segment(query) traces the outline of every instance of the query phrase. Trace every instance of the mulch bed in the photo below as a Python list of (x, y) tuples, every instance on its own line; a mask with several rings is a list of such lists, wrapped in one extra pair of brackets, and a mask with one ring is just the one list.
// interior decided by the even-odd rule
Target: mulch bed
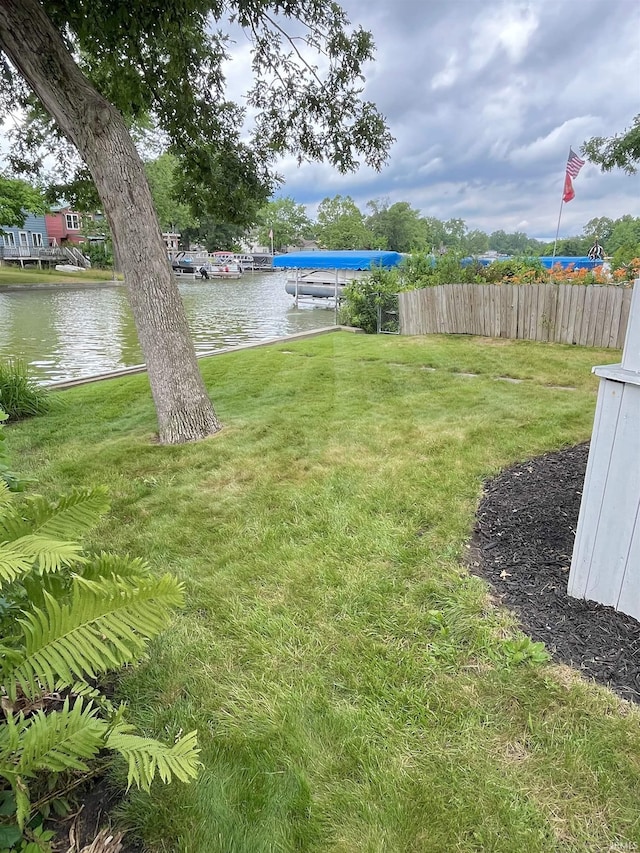
[(523, 630), (534, 640), (545, 643), (554, 660), (575, 667), (584, 676), (609, 687), (625, 700), (640, 702), (640, 623), (630, 616), (593, 602), (570, 598), (566, 591), (589, 448), (587, 443), (546, 455), (508, 469), (487, 483), (477, 514), (477, 522), (471, 546), (470, 570), (490, 582), (499, 601), (517, 615)]

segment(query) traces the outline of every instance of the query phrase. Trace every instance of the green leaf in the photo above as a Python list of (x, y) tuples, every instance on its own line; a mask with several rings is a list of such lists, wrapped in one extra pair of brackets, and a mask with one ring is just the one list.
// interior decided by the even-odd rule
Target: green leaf
[(15, 813), (16, 806), (15, 795), (12, 790), (2, 790), (0, 793), (0, 815), (7, 816)]
[(10, 848), (16, 845), (18, 841), (22, 838), (22, 830), (16, 825), (11, 825), (7, 826), (0, 826), (0, 847), (5, 848)]
[(170, 748), (158, 741), (129, 733), (130, 726), (117, 726), (108, 737), (106, 745), (122, 754), (128, 761), (128, 788), (133, 784), (147, 791), (157, 773), (165, 784), (174, 777), (186, 783), (197, 777), (200, 764), (198, 756), (200, 751), (197, 746), (197, 733), (193, 731), (184, 736)]
[(43, 770), (58, 772), (65, 770), (88, 771), (86, 760), (93, 758), (103, 746), (108, 724), (104, 721), (96, 717), (96, 710), (91, 703), (83, 708), (83, 700), (79, 697), (70, 709), (68, 696), (61, 710), (48, 712), (38, 711), (27, 720), (21, 719), (19, 725), (21, 732), (20, 748), (16, 764), (17, 772), (24, 777), (30, 777)]
[(74, 579), (71, 602), (61, 605), (51, 596), (45, 592), (45, 609), (34, 608), (20, 619), (24, 638), (24, 658), (7, 677), (7, 690), (10, 696), (15, 695), (18, 684), (28, 697), (35, 695), (42, 685), (51, 690), (90, 678), (138, 659), (149, 640), (167, 627), (172, 607), (181, 606), (183, 599), (182, 588), (170, 574), (161, 578), (105, 579), (91, 581), (78, 577)]

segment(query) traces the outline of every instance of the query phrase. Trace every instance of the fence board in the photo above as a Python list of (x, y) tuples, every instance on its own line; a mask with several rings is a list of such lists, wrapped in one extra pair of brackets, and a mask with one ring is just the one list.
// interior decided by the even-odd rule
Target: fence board
[(607, 310), (609, 321), (606, 328), (606, 339), (603, 335), (603, 340), (602, 347), (609, 348), (615, 346), (614, 342), (617, 337), (618, 326), (619, 322), (621, 297), (622, 293), (621, 288), (608, 288)]
[(592, 314), (589, 319), (589, 332), (587, 340), (589, 346), (601, 346), (602, 334), (602, 329), (604, 325), (604, 321), (606, 304), (606, 292), (602, 286), (594, 286), (594, 303)]
[(578, 336), (578, 345), (587, 346), (589, 331), (589, 323), (591, 316), (591, 312), (595, 310), (596, 296), (592, 285), (585, 286), (584, 306), (581, 319), (579, 338)]
[(600, 313), (596, 328), (596, 332), (595, 339), (598, 347), (603, 347), (607, 346), (609, 338), (611, 325), (611, 315), (610, 313), (612, 300), (610, 297), (610, 289), (605, 287), (601, 287), (600, 308)]
[(559, 288), (558, 301), (559, 305), (558, 310), (558, 321), (559, 325), (556, 331), (557, 341), (563, 343), (568, 343), (568, 335), (567, 331), (568, 321), (568, 317), (570, 302), (570, 293), (567, 287), (560, 285)]
[(581, 318), (581, 307), (580, 303), (584, 298), (584, 289), (577, 286), (570, 286), (571, 290), (570, 292), (569, 309), (567, 323), (567, 344), (576, 344), (579, 331), (579, 325), (578, 318)]
[(620, 324), (616, 346), (618, 348), (623, 348), (625, 340), (630, 310), (632, 293), (632, 289), (626, 289), (623, 294), (620, 318)]
[(455, 300), (455, 285), (451, 284), (447, 286), (447, 329), (453, 329), (457, 328), (457, 318)]
[(501, 337), (501, 286), (495, 283), (491, 288), (492, 316), (492, 337)]

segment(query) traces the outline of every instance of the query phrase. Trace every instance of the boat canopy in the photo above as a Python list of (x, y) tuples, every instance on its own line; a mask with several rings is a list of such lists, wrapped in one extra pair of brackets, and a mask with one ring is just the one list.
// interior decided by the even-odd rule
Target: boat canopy
[(539, 260), (545, 268), (550, 269), (555, 265), (559, 265), (564, 269), (571, 266), (575, 269), (583, 269), (592, 270), (599, 266), (602, 266), (604, 262), (602, 259), (592, 259), (587, 256), (556, 256), (555, 258), (550, 256), (541, 256)]
[(273, 257), (273, 268), (331, 269), (369, 270), (375, 266), (388, 268), (396, 266), (402, 261), (401, 253), (390, 251), (375, 251), (344, 250), (340, 251), (305, 251), (289, 253)]
[[(556, 258), (549, 256), (534, 257), (524, 258), (524, 260), (539, 261), (544, 268), (550, 269), (554, 266), (558, 265), (563, 269), (570, 267), (574, 269), (583, 269), (592, 270), (604, 263), (602, 259), (597, 260), (591, 259), (587, 256), (556, 256)], [(496, 261), (523, 260), (518, 256), (501, 256), (494, 258), (481, 257), (467, 257), (462, 259), (461, 263), (463, 267), (478, 263), (484, 266), (488, 266)]]

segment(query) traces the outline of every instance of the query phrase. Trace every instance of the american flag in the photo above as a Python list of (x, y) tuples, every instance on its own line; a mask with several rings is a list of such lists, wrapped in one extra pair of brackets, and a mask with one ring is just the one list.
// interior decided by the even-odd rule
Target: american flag
[(570, 148), (569, 156), (567, 162), (566, 171), (571, 177), (575, 179), (584, 165), (585, 165), (585, 161), (579, 158), (577, 154)]

